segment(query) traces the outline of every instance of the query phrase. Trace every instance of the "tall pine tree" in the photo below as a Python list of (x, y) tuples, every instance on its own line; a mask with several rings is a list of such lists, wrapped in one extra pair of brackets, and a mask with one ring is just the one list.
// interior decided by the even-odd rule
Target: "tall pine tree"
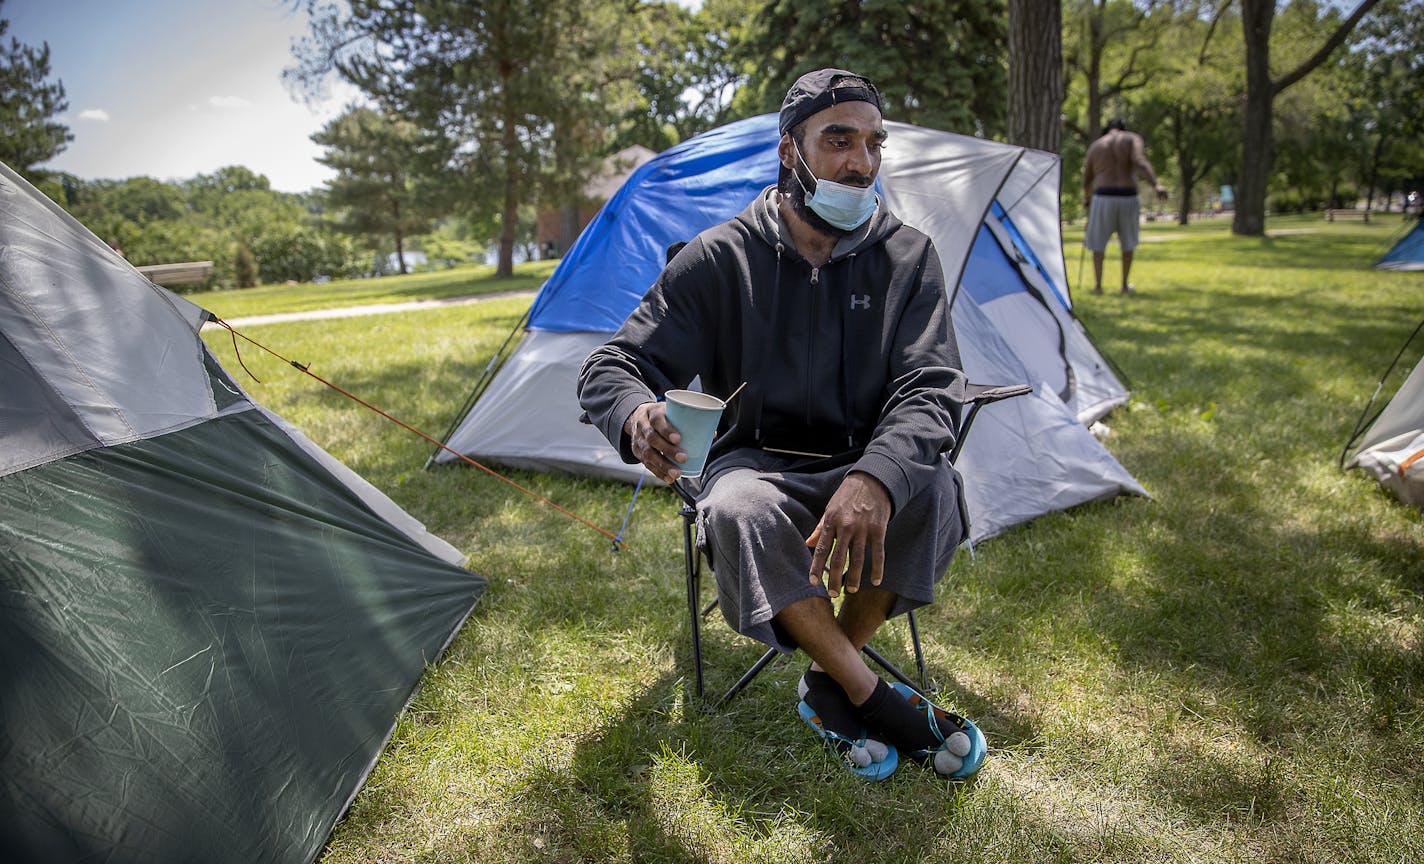
[(500, 228), (497, 274), (510, 275), (521, 205), (568, 192), (603, 154), (605, 137), (634, 91), (619, 49), (627, 42), (626, 5), (607, 0), (492, 0), (480, 3), (416, 0), (394, 4), (384, 0), (350, 0), (349, 12), (312, 0), (312, 32), (297, 48), (299, 64), (290, 77), (313, 89), (333, 72), (357, 86), (386, 112), (414, 121), (423, 132), (450, 142), (439, 167), (443, 186), (473, 219), (498, 213)]
[(339, 228), (349, 233), (362, 236), (379, 248), (381, 239), (388, 237), (394, 241), (399, 273), (407, 273), (404, 244), (408, 237), (430, 231), (431, 218), (422, 207), (411, 172), (418, 161), (419, 135), (413, 124), (369, 108), (357, 107), (332, 120), (320, 131), (312, 135), (312, 140), (327, 149), (318, 161), (336, 170), (336, 177), (328, 184), (327, 206), (337, 212)]
[[(38, 48), (25, 45), (13, 36), (4, 44), (10, 21), (0, 17), (0, 160), (21, 174), (31, 176), (35, 166), (57, 156), (74, 139), (67, 126), (52, 119), (68, 108), (62, 81), (50, 82), (50, 49), (46, 42)], [(0, 0), (0, 11), (3, 11), (4, 0)]]

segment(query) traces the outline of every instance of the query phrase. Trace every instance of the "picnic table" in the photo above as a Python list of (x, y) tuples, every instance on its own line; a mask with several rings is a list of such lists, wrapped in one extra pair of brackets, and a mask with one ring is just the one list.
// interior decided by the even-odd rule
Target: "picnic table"
[(200, 261), (136, 266), (137, 270), (152, 282), (161, 286), (201, 283), (212, 275), (214, 266), (212, 261)]

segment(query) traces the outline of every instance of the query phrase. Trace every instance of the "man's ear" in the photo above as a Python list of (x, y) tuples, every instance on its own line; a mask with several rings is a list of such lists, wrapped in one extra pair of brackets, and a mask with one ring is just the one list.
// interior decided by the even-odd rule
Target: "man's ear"
[(788, 170), (794, 171), (796, 168), (795, 156), (793, 150), (793, 144), (790, 131), (782, 134), (778, 144), (778, 155), (782, 166)]

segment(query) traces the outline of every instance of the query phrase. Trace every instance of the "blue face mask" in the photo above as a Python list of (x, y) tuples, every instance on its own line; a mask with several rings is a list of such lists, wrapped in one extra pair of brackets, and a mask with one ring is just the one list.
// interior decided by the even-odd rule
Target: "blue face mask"
[[(810, 209), (831, 225), (842, 230), (853, 230), (866, 222), (875, 212), (878, 205), (873, 186), (857, 187), (817, 178), (815, 192), (806, 191), (798, 172), (792, 171), (798, 183), (806, 193), (805, 202)], [(793, 136), (792, 143), (797, 156), (810, 174), (814, 176), (801, 154)]]

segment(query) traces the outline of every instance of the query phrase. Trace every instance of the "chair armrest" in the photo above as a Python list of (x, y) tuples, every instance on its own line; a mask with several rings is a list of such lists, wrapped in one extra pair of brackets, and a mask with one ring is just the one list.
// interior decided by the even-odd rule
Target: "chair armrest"
[(977, 403), (984, 405), (1033, 392), (1033, 387), (1026, 384), (1002, 385), (983, 385), (965, 383), (964, 390), (963, 404)]
[(696, 498), (681, 484), (681, 478), (670, 483), (670, 486), (683, 501), (687, 508), (690, 508), (695, 514), (696, 506)]
[(951, 463), (956, 462), (967, 438), (970, 429), (979, 410), (986, 405), (1033, 392), (1033, 387), (1025, 384), (1003, 385), (986, 385), (970, 384), (966, 379), (953, 395), (966, 409), (955, 432), (952, 447), (948, 450)]

